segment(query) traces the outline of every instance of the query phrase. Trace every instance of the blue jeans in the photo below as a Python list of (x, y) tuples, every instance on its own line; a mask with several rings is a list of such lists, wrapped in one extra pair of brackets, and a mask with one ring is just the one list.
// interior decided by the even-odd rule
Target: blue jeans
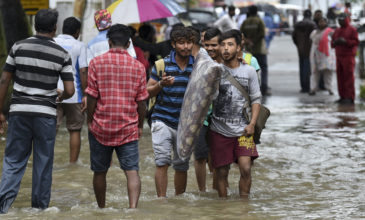
[(2, 176), (0, 186), (0, 213), (6, 213), (14, 201), (19, 191), (21, 181), (25, 171), (33, 147), (33, 165), (32, 188), (32, 207), (44, 209), (48, 207), (50, 201), (52, 180), (52, 174), (54, 154), (54, 150), (56, 131), (56, 118), (33, 116), (11, 115), (8, 121), (8, 125), (7, 138), (3, 166)]
[(127, 143), (120, 146), (107, 146), (103, 145), (97, 141), (93, 134), (89, 131), (88, 133), (90, 149), (90, 154), (91, 170), (95, 172), (105, 172), (109, 169), (112, 159), (112, 155), (114, 150), (115, 150), (119, 161), (121, 169), (129, 171), (130, 170), (134, 170), (139, 171), (139, 159), (138, 140)]
[(304, 57), (306, 58), (301, 57), (299, 58), (300, 64), (300, 82), (301, 88), (303, 92), (309, 92), (310, 88), (310, 78), (311, 72), (310, 65), (310, 61), (309, 57)]

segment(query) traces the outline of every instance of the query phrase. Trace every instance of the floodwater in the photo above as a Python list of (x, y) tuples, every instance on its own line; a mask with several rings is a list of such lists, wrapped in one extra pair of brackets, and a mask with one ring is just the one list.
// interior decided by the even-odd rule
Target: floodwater
[[(211, 189), (212, 176), (207, 175), (208, 192), (199, 194), (192, 161), (188, 176), (187, 192), (180, 196), (174, 196), (172, 168), (169, 169), (168, 199), (156, 199), (154, 179), (154, 162), (150, 135), (147, 124), (140, 145), (140, 172), (142, 187), (138, 210), (127, 209), (128, 205), (125, 176), (118, 166), (116, 157), (107, 177), (107, 208), (101, 209), (97, 208), (92, 186), (92, 172), (89, 168), (89, 153), (86, 126), (82, 132), (82, 148), (79, 162), (75, 165), (68, 165), (68, 135), (65, 127), (61, 127), (56, 140), (52, 193), (50, 208), (43, 211), (30, 208), (31, 180), (32, 159), (28, 162), (28, 167), (22, 182), (19, 194), (8, 214), (0, 216), (0, 219), (160, 219), (365, 219), (365, 106), (357, 99), (355, 106), (341, 106), (334, 103), (337, 96), (330, 96), (324, 92), (320, 92), (314, 97), (298, 93), (299, 89), (296, 54), (289, 37), (277, 37), (273, 43), (269, 56), (271, 69), (270, 82), (274, 94), (265, 100), (265, 105), (269, 107), (272, 113), (262, 136), (262, 143), (258, 147), (260, 156), (255, 162), (252, 172), (253, 179), (251, 193), (248, 199), (240, 199), (238, 195), (238, 185), (239, 173), (236, 166), (232, 166), (229, 177), (230, 190), (228, 199), (219, 199), (216, 191)], [(0, 160), (2, 161), (5, 139), (0, 140)], [(284, 56), (280, 51), (285, 45), (287, 52)]]

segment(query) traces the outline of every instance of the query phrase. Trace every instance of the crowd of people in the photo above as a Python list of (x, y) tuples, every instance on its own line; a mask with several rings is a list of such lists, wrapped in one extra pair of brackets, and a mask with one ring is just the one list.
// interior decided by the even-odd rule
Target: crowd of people
[(293, 41), (297, 47), (299, 57), (300, 83), (301, 88), (300, 92), (305, 93), (309, 93), (309, 95), (314, 95), (321, 89), (328, 91), (330, 95), (334, 95), (333, 88), (333, 73), (337, 72), (337, 81), (338, 91), (340, 98), (337, 102), (341, 104), (353, 104), (355, 99), (355, 58), (359, 42), (357, 29), (350, 25), (350, 19), (349, 12), (342, 13), (336, 16), (340, 27), (333, 26), (333, 20), (329, 23), (328, 19), (324, 18), (321, 10), (315, 11), (312, 21), (312, 14), (309, 9), (304, 11), (304, 19), (296, 24), (293, 31), (292, 36)]
[[(114, 150), (126, 177), (130, 208), (137, 208), (141, 189), (141, 181), (139, 175), (139, 158), (138, 141), (142, 134), (146, 110), (146, 101), (154, 96), (156, 101), (150, 116), (151, 123), (152, 145), (156, 167), (154, 176), (157, 197), (166, 197), (168, 182), (168, 169), (171, 165), (175, 171), (174, 182), (175, 194), (180, 195), (186, 191), (189, 160), (179, 158), (177, 152), (177, 131), (182, 103), (196, 59), (206, 52), (214, 62), (224, 65), (229, 72), (248, 93), (249, 99), (226, 78), (220, 79), (218, 95), (213, 101), (194, 148), (194, 164), (199, 191), (206, 191), (207, 164), (213, 175), (212, 189), (217, 190), (219, 197), (227, 197), (228, 177), (231, 164), (237, 163), (240, 172), (239, 183), (239, 193), (241, 197), (248, 197), (251, 186), (251, 169), (254, 161), (259, 155), (253, 137), (262, 97), (271, 93), (268, 84), (267, 45), (268, 40), (265, 31), (265, 22), (257, 15), (257, 6), (251, 6), (247, 17), (239, 28), (233, 21), (234, 7), (230, 7), (227, 14), (211, 28), (200, 29), (177, 24), (171, 28), (168, 39), (159, 43), (155, 43), (155, 29), (149, 24), (142, 24), (138, 30), (130, 26), (119, 24), (112, 25), (111, 14), (106, 10), (98, 10), (94, 16), (99, 34), (86, 45), (78, 40), (82, 23), (72, 16), (64, 20), (61, 34), (55, 37), (57, 27), (58, 11), (47, 9), (39, 10), (35, 17), (36, 35), (15, 43), (9, 53), (0, 81), (0, 110), (2, 110), (9, 84), (14, 80), (14, 86), (8, 118), (0, 113), (0, 133), (4, 132), (7, 122), (8, 126), (0, 190), (0, 213), (7, 213), (15, 199), (30, 155), (33, 150), (32, 208), (46, 209), (50, 202), (55, 139), (58, 127), (66, 116), (66, 127), (69, 133), (70, 163), (77, 162), (81, 144), (80, 134), (84, 123), (86, 110), (90, 156), (90, 166), (93, 173), (93, 187), (98, 206), (103, 209), (106, 203), (107, 175)], [(356, 30), (348, 24), (346, 13), (338, 17), (341, 27), (334, 30), (327, 27), (327, 21), (324, 17), (317, 18), (317, 24), (311, 20), (311, 12), (306, 10), (304, 20), (296, 24), (292, 39), (298, 47), (300, 62), (300, 78), (302, 91), (314, 95), (320, 86), (320, 79), (323, 75), (324, 87), (332, 94), (332, 72), (337, 69), (338, 85), (341, 103), (354, 103), (354, 58), (358, 42)]]

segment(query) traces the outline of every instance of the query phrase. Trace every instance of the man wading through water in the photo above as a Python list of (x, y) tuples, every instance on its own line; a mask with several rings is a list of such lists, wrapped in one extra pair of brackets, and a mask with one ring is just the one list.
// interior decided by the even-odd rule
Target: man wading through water
[(146, 108), (145, 100), (149, 97), (146, 88), (146, 75), (144, 66), (138, 61), (129, 55), (127, 51), (129, 44), (130, 32), (128, 26), (117, 24), (110, 27), (107, 34), (109, 41), (110, 48), (108, 52), (92, 59), (89, 66), (87, 94), (88, 94), (87, 109), (87, 119), (89, 130), (90, 158), (91, 168), (94, 172), (93, 185), (96, 198), (99, 208), (105, 208), (106, 180), (106, 175), (111, 163), (113, 151), (115, 150), (121, 167), (126, 175), (129, 203), (129, 208), (136, 208), (137, 206), (141, 189), (141, 184), (138, 172), (139, 168), (139, 162), (138, 139), (142, 136), (143, 124)]
[(261, 96), (260, 87), (257, 74), (254, 68), (246, 64), (242, 64), (237, 57), (241, 49), (241, 34), (233, 29), (222, 34), (219, 39), (220, 49), (224, 65), (228, 67), (231, 75), (242, 85), (249, 95), (251, 102), (252, 116), (250, 122), (245, 119), (243, 112), (249, 113), (248, 109), (244, 108), (247, 101), (242, 93), (225, 78), (221, 79), (218, 96), (213, 102), (213, 112), (211, 119), (209, 138), (209, 143), (212, 159), (212, 166), (216, 169), (218, 193), (220, 197), (227, 197), (227, 190), (229, 169), (231, 163), (237, 162), (240, 170), (239, 191), (241, 197), (247, 197), (250, 191), (251, 185), (251, 167), (253, 160), (259, 156), (253, 139), (254, 129), (260, 108), (261, 100)]
[[(186, 189), (187, 179), (187, 171), (189, 168), (189, 159), (185, 162), (178, 158), (176, 142), (177, 130), (184, 93), (188, 84), (189, 78), (193, 67), (194, 59), (191, 55), (193, 44), (193, 36), (190, 29), (183, 27), (176, 27), (171, 32), (171, 41), (174, 49), (170, 52), (170, 55), (164, 58), (165, 68), (165, 72), (160, 78), (160, 73), (157, 73), (155, 64), (152, 70), (151, 76), (148, 82), (147, 87), (150, 97), (157, 96), (154, 110), (151, 117), (152, 121), (151, 129), (152, 137), (152, 143), (154, 152), (156, 168), (155, 175), (156, 190), (158, 197), (166, 197), (168, 178), (167, 174), (168, 168), (172, 163), (175, 170), (174, 185), (175, 183), (175, 194), (178, 195), (184, 193)], [(173, 160), (171, 160), (171, 153), (174, 152)]]

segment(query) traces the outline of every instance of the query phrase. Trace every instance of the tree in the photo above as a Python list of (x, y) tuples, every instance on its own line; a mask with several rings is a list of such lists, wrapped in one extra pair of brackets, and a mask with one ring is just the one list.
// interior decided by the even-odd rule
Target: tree
[(6, 42), (7, 51), (9, 51), (15, 42), (26, 38), (32, 35), (32, 31), (27, 18), (20, 2), (20, 0), (0, 0), (0, 12), (3, 19), (2, 20), (3, 27), (4, 27)]
[[(2, 68), (4, 64), (8, 53), (8, 52), (16, 41), (18, 41), (27, 38), (32, 35), (32, 32), (27, 18), (20, 2), (20, 0), (0, 0), (0, 64)], [(8, 96), (4, 105), (4, 110), (3, 108), (4, 113), (8, 113), (10, 102), (9, 102), (12, 89), (12, 84), (8, 90)]]

